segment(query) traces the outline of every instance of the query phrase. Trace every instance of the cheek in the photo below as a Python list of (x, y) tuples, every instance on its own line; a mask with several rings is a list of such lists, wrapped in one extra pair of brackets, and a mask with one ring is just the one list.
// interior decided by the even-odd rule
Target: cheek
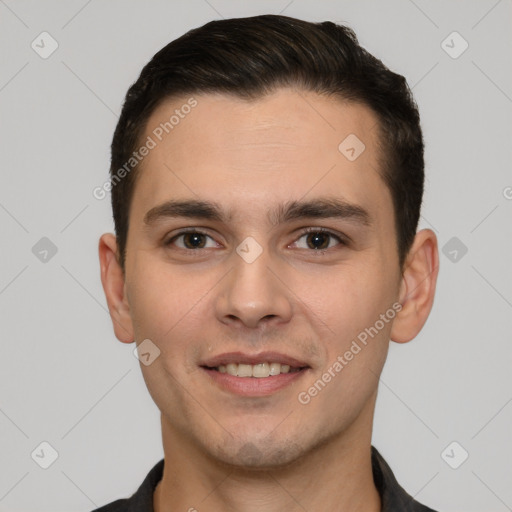
[[(363, 406), (375, 392), (380, 374), (388, 353), (390, 331), (395, 312), (392, 308), (394, 294), (383, 269), (376, 264), (340, 269), (324, 282), (323, 287), (311, 286), (309, 295), (312, 301), (307, 304), (311, 309), (310, 318), (322, 331), (321, 342), (326, 350), (326, 357), (323, 364), (314, 377), (314, 382), (310, 383), (316, 389), (308, 388), (318, 395), (312, 402), (319, 415), (330, 408), (335, 408), (338, 418), (355, 418)], [(319, 379), (328, 383), (324, 391), (321, 383), (317, 384)], [(388, 313), (385, 321), (381, 320), (381, 315)]]
[(161, 350), (158, 367), (163, 373), (159, 374), (155, 367), (151, 372), (154, 379), (166, 379), (164, 372), (183, 377), (197, 370), (196, 363), (200, 349), (211, 349), (211, 332), (208, 328), (214, 309), (215, 288), (219, 280), (219, 275), (214, 272), (206, 274), (196, 272), (185, 267), (179, 268), (168, 264), (159, 257), (143, 251), (139, 251), (138, 257), (132, 266), (129, 282), (130, 309), (136, 340), (150, 339)]
[(394, 291), (384, 271), (376, 262), (372, 263), (354, 264), (335, 267), (328, 275), (318, 276), (311, 276), (306, 279), (297, 280), (296, 285), (297, 294), (306, 305), (305, 310), (312, 321), (322, 327), (334, 346), (350, 341), (364, 329), (374, 324), (387, 309), (391, 307), (394, 297)]
[(168, 339), (175, 337), (176, 332), (183, 329), (184, 319), (188, 321), (197, 314), (196, 310), (201, 298), (204, 293), (205, 285), (195, 281), (189, 273), (178, 272), (150, 254), (139, 251), (137, 257), (133, 259), (130, 270), (127, 291), (129, 299), (131, 315), (135, 330), (136, 339), (149, 338), (163, 347)]

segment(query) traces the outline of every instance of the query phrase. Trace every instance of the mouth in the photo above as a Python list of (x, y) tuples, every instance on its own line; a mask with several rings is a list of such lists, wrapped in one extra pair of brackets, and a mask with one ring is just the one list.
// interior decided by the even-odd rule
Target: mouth
[(222, 354), (199, 365), (221, 389), (238, 395), (249, 396), (265, 396), (276, 392), (286, 387), (304, 374), (311, 368), (307, 363), (291, 357), (275, 353), (264, 353), (257, 355), (246, 355), (239, 353)]
[(224, 365), (220, 365), (215, 367), (207, 368), (216, 371), (220, 373), (243, 378), (266, 378), (284, 374), (299, 372), (307, 367), (293, 367), (287, 364), (283, 364), (276, 362), (264, 362), (255, 364), (231, 363)]

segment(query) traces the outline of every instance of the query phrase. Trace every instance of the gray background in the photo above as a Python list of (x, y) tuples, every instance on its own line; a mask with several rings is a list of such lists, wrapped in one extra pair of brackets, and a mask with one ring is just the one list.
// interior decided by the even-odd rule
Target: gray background
[[(44, 1), (0, 0), (1, 74), (0, 78), (1, 140), (0, 222), (2, 238), (0, 277), (1, 347), (0, 370), (0, 511), (85, 511), (133, 492), (162, 453), (158, 412), (145, 387), (132, 346), (119, 343), (114, 337), (99, 279), (97, 244), (100, 233), (112, 230), (109, 198), (96, 200), (91, 191), (107, 179), (109, 146), (124, 95), (142, 67), (158, 49), (187, 30), (216, 18), (279, 12), (314, 21), (330, 20), (349, 23), (365, 47), (409, 80), (420, 108), (426, 142), (427, 190), (421, 226), (434, 228), (443, 249), (437, 297), (431, 317), (418, 339), (406, 345), (392, 345), (380, 387), (373, 442), (385, 456), (402, 485), (419, 500), (443, 511), (512, 511), (512, 406), (511, 281), (512, 228), (511, 117), (512, 108), (511, 37), (512, 4), (511, 0), (453, 1), (229, 1), (225, 0), (157, 1)], [(30, 46), (46, 30), (60, 45), (53, 55), (44, 60)], [(470, 456), (457, 470), (448, 465), (460, 462), (460, 447), (441, 454), (455, 440)], [(48, 470), (38, 466), (52, 454), (40, 442), (47, 441), (59, 454)], [(470, 46), (457, 59), (447, 54), (461, 51), (463, 40), (449, 35), (456, 30)], [(58, 251), (43, 253), (49, 241), (38, 242), (46, 236)]]

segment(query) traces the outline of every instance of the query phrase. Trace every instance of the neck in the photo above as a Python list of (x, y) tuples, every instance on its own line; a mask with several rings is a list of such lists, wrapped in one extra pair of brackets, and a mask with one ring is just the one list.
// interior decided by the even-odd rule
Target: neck
[(175, 432), (163, 417), (162, 422), (165, 462), (163, 478), (154, 492), (154, 512), (165, 512), (172, 510), (222, 512), (230, 511), (249, 512), (264, 510), (268, 512), (318, 510), (361, 512), (379, 512), (381, 508), (380, 497), (374, 484), (371, 463), (371, 428), (372, 418), (361, 418), (364, 429), (359, 421), (341, 435), (312, 450), (288, 466), (261, 470), (246, 469), (223, 464), (209, 457)]

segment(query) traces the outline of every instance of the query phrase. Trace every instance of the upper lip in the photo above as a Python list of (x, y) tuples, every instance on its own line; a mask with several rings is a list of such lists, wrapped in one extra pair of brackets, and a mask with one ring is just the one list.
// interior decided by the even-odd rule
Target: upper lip
[(293, 368), (310, 367), (307, 363), (299, 359), (280, 353), (267, 351), (254, 354), (250, 354), (239, 352), (235, 352), (223, 353), (205, 360), (199, 365), (212, 368), (233, 363), (247, 364), (254, 365), (261, 363), (278, 363), (288, 365)]

